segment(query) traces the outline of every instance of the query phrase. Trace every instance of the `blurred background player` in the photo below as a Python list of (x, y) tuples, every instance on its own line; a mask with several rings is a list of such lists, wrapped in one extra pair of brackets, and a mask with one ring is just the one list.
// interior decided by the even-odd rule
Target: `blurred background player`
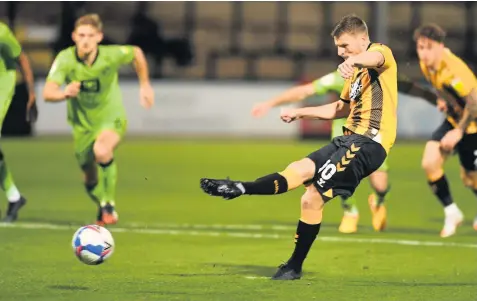
[[(140, 102), (143, 107), (149, 108), (153, 105), (154, 99), (153, 91), (150, 85), (147, 62), (141, 49), (137, 47), (113, 45), (108, 46), (98, 45), (103, 38), (102, 23), (98, 15), (93, 14), (83, 16), (77, 20), (72, 37), (76, 45), (68, 48), (60, 52), (53, 63), (44, 88), (44, 97), (46, 101), (55, 102), (67, 100), (68, 112), (68, 121), (72, 125), (76, 158), (84, 173), (85, 178), (84, 183), (90, 198), (98, 204), (99, 208), (97, 219), (97, 224), (113, 224), (117, 222), (118, 216), (115, 210), (115, 198), (117, 175), (117, 168), (114, 159), (114, 151), (125, 134), (127, 122), (120, 89), (118, 82), (118, 70), (122, 65), (134, 63), (140, 84)], [(98, 180), (98, 165), (102, 176)], [(65, 89), (60, 88), (66, 83)]]
[[(261, 117), (268, 113), (271, 108), (288, 103), (301, 101), (315, 94), (320, 95), (327, 95), (327, 102), (332, 103), (338, 101), (345, 83), (344, 79), (340, 76), (339, 72), (335, 71), (324, 76), (316, 80), (311, 83), (294, 87), (286, 91), (282, 94), (266, 102), (255, 105), (252, 111), (252, 115), (256, 117)], [(383, 231), (386, 225), (386, 210), (384, 203), (389, 190), (388, 177), (388, 165), (386, 159), (380, 168), (369, 176), (370, 183), (375, 192), (369, 196), (368, 201), (372, 214), (372, 220), (373, 228), (377, 231)], [(341, 196), (344, 213), (339, 229), (340, 233), (353, 233), (357, 232), (359, 216), (359, 211), (354, 196)], [(332, 128), (331, 139), (343, 135), (343, 128), (346, 122), (346, 118), (332, 120)]]
[[(1, 47), (0, 56), (0, 105), (1, 109), (0, 116), (0, 128), (3, 123), (15, 92), (16, 78), (16, 68), (18, 64), (27, 85), (29, 97), (27, 105), (27, 110), (26, 119), (30, 115), (28, 111), (34, 106), (35, 100), (33, 73), (28, 58), (23, 52), (21, 46), (7, 25), (0, 22), (0, 43)], [(6, 215), (3, 221), (8, 223), (13, 222), (17, 219), (20, 208), (26, 204), (26, 199), (20, 193), (15, 184), (11, 173), (7, 167), (3, 153), (0, 149), (0, 186), (5, 191), (8, 201), (8, 207)]]
[[(463, 213), (453, 201), (447, 179), (444, 173), (443, 166), (446, 160), (454, 151), (458, 154), (461, 166), (461, 176), (464, 184), (477, 195), (477, 126), (476, 122), (477, 114), (477, 79), (465, 62), (455, 55), (444, 45), (445, 31), (436, 24), (430, 24), (419, 27), (415, 32), (414, 36), (421, 69), (424, 76), (438, 92), (440, 99), (438, 103), (439, 108), (446, 112), (447, 118), (432, 135), (431, 140), (427, 142), (422, 160), (422, 166), (426, 173), (430, 187), (444, 207), (445, 218), (443, 228), (440, 234), (442, 238), (454, 235), (457, 227), (464, 221)], [(477, 216), (473, 224), (474, 229), (477, 230)]]

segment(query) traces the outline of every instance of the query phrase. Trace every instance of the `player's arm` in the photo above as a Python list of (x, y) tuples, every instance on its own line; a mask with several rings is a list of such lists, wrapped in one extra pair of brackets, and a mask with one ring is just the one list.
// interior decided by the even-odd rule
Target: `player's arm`
[(477, 92), (476, 88), (473, 88), (468, 95), (464, 97), (465, 101), (466, 101), (466, 105), (464, 109), (462, 117), (458, 125), (462, 132), (464, 133), (470, 122), (476, 119), (477, 117)]
[(350, 113), (350, 106), (346, 103), (341, 100), (325, 105), (314, 107), (307, 107), (295, 109), (283, 109), (281, 115), (281, 119), (286, 122), (290, 122), (299, 119), (314, 119), (329, 120), (342, 118), (347, 117)]
[(398, 74), (398, 91), (405, 94), (412, 96), (421, 98), (433, 105), (437, 105), (438, 95), (433, 92), (433, 91), (413, 82), (413, 81), (403, 75)]
[(138, 78), (140, 85), (149, 85), (150, 83), (149, 76), (149, 72), (146, 58), (142, 49), (136, 46), (135, 45), (133, 49), (134, 55), (133, 64), (135, 68)]
[(306, 84), (290, 88), (281, 94), (276, 97), (271, 99), (265, 103), (270, 107), (274, 107), (289, 103), (299, 102), (315, 94), (315, 87), (314, 83)]
[(149, 76), (149, 72), (146, 58), (141, 48), (135, 46), (133, 49), (134, 55), (133, 63), (137, 74), (140, 85), (140, 100), (142, 105), (146, 108), (150, 108), (154, 103), (154, 92), (150, 84)]
[(281, 94), (276, 97), (269, 100), (265, 102), (256, 104), (252, 110), (252, 115), (257, 117), (265, 115), (270, 108), (276, 107), (285, 104), (297, 102), (302, 101), (307, 98), (313, 95), (323, 95), (329, 92), (334, 90), (337, 86), (342, 87), (344, 83), (341, 77), (338, 76), (334, 73), (330, 73), (310, 83), (290, 88)]
[(305, 119), (316, 119), (329, 120), (343, 118), (348, 116), (350, 112), (350, 106), (343, 101), (339, 100), (339, 101), (324, 105), (315, 107), (306, 107), (297, 109), (297, 117)]
[[(26, 54), (22, 51), (19, 56), (17, 60), (17, 62), (20, 68), (20, 71), (22, 74), (28, 89), (29, 95), (29, 101), (33, 101), (33, 103), (35, 99), (34, 84), (34, 78), (32, 69), (28, 58)], [(31, 105), (33, 104), (28, 104)]]
[(67, 85), (64, 90), (60, 87), (65, 83), (66, 79), (66, 63), (62, 56), (63, 56), (61, 52), (54, 62), (51, 68), (46, 81), (43, 91), (43, 97), (46, 102), (60, 102), (65, 100), (69, 98), (77, 96), (80, 90), (80, 82), (73, 82)]

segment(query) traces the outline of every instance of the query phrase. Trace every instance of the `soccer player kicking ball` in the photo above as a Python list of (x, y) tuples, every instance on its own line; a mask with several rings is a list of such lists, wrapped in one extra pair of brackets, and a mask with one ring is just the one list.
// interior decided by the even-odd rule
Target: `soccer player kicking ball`
[[(103, 38), (102, 23), (98, 15), (93, 14), (83, 16), (76, 21), (75, 28), (72, 37), (76, 45), (60, 52), (56, 58), (50, 70), (44, 90), (44, 97), (46, 101), (51, 102), (67, 101), (68, 113), (68, 120), (73, 130), (74, 144), (76, 157), (85, 177), (84, 183), (88, 194), (92, 200), (98, 204), (99, 210), (96, 222), (101, 225), (117, 223), (118, 217), (115, 208), (115, 196), (117, 177), (117, 167), (114, 158), (114, 151), (125, 133), (127, 123), (126, 114), (118, 81), (118, 70), (123, 65), (133, 63), (137, 72), (140, 84), (140, 104), (147, 109), (154, 104), (154, 93), (149, 81), (148, 68), (145, 56), (139, 47), (114, 45), (108, 46), (98, 45)], [(100, 178), (98, 178), (98, 165), (100, 170)], [(61, 89), (62, 85), (66, 85), (65, 89)]]
[[(346, 83), (337, 70), (316, 80), (311, 83), (294, 87), (286, 91), (282, 94), (266, 102), (255, 105), (252, 111), (252, 115), (256, 117), (262, 117), (272, 108), (283, 104), (301, 101), (313, 95), (327, 95), (330, 103), (338, 101), (342, 90)], [(377, 231), (381, 231), (385, 229), (386, 225), (386, 209), (384, 205), (385, 200), (390, 187), (388, 183), (388, 165), (386, 159), (379, 169), (369, 176), (370, 183), (375, 192), (368, 197), (368, 201), (371, 211), (373, 228)], [(343, 210), (344, 214), (339, 227), (340, 233), (356, 233), (358, 228), (359, 211), (354, 197), (341, 196)], [(331, 139), (341, 136), (346, 122), (345, 118), (333, 120), (332, 127)]]
[[(443, 206), (445, 215), (444, 225), (440, 233), (440, 237), (448, 237), (455, 234), (457, 226), (463, 222), (464, 218), (463, 214), (453, 201), (443, 166), (447, 158), (455, 151), (459, 156), (461, 167), (461, 176), (465, 185), (477, 195), (477, 78), (467, 65), (444, 45), (445, 31), (436, 24), (428, 24), (416, 29), (414, 36), (421, 69), (425, 77), (437, 91), (440, 97), (437, 107), (446, 112), (447, 118), (432, 135), (431, 139), (426, 144), (422, 161), (422, 166), (427, 175), (428, 182), (433, 192)], [(473, 228), (477, 231), (477, 215), (474, 220)]]
[[(256, 117), (261, 117), (268, 113), (270, 109), (284, 104), (302, 101), (308, 97), (315, 95), (326, 95), (329, 102), (334, 102), (338, 100), (345, 83), (344, 79), (340, 75), (337, 70), (324, 76), (310, 83), (294, 87), (277, 96), (265, 102), (256, 104), (252, 110), (252, 115)], [(390, 189), (388, 178), (388, 162), (387, 158), (377, 171), (373, 172), (369, 177), (369, 181), (374, 192), (368, 196), (368, 201), (372, 216), (372, 224), (375, 231), (381, 231), (385, 229), (386, 225), (386, 209), (384, 203), (387, 202), (387, 196)], [(342, 233), (356, 233), (358, 227), (359, 213), (355, 198), (353, 196), (349, 197), (341, 196), (342, 206), (344, 214), (338, 230)], [(403, 75), (398, 75), (398, 91), (410, 95), (422, 98), (434, 105), (436, 104), (437, 97), (435, 93), (413, 82)], [(342, 134), (342, 129), (346, 122), (346, 118), (333, 120), (331, 138), (332, 139)]]
[(281, 265), (272, 279), (281, 280), (292, 280), (301, 278), (303, 263), (320, 229), (324, 203), (337, 196), (350, 197), (362, 179), (370, 175), (382, 165), (396, 138), (397, 116), (397, 65), (390, 49), (384, 45), (370, 42), (367, 26), (364, 21), (353, 15), (345, 17), (337, 24), (332, 33), (339, 55), (345, 59), (338, 69), (342, 77), (346, 79), (339, 101), (322, 106), (296, 109), (284, 109), (281, 114), (282, 121), (289, 122), (302, 118), (336, 119), (348, 116), (342, 135), (334, 138), (330, 144), (312, 153), (305, 158), (291, 163), (282, 171), (267, 175), (250, 182), (212, 179), (205, 178), (201, 179), (201, 188), (210, 195), (231, 199), (247, 194), (252, 195), (271, 195), (284, 193), (297, 188), (304, 184), (307, 189), (301, 200), (301, 215), (297, 228), (295, 249), (289, 260)]
[[(15, 91), (16, 81), (16, 67), (18, 63), (28, 88), (29, 97), (27, 105), (27, 116), (29, 116), (29, 110), (32, 109), (35, 103), (35, 98), (33, 77), (33, 73), (27, 57), (23, 52), (19, 43), (7, 25), (0, 22), (0, 42), (1, 46), (0, 57), (0, 105), (1, 109), (0, 118), (0, 130), (11, 103)], [(26, 203), (26, 199), (21, 195), (14, 182), (13, 177), (6, 164), (3, 152), (0, 149), (0, 186), (5, 192), (9, 202), (6, 215), (2, 221), (8, 223), (14, 222), (18, 217), (18, 212)]]

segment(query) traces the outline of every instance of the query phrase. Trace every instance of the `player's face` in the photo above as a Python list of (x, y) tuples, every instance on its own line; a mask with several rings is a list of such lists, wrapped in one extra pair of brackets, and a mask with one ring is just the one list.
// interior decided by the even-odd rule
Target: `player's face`
[(336, 46), (337, 46), (339, 56), (346, 60), (348, 58), (359, 54), (366, 50), (367, 44), (367, 38), (365, 34), (358, 34), (360, 33), (354, 34), (344, 33), (338, 37), (333, 38)]
[(95, 50), (103, 38), (103, 34), (97, 29), (90, 25), (82, 25), (77, 27), (73, 33), (72, 37), (77, 47), (79, 52), (83, 54), (88, 54)]
[(444, 46), (442, 44), (424, 37), (419, 37), (416, 42), (416, 50), (420, 61), (424, 63), (428, 67), (435, 67), (440, 58), (440, 55)]

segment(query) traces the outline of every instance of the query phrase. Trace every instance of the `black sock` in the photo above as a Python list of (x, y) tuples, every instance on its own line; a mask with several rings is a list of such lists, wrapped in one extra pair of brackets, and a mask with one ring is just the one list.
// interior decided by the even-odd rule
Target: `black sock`
[(428, 182), (431, 188), (434, 193), (438, 198), (444, 207), (448, 207), (447, 206), (452, 204), (453, 202), (450, 192), (448, 182), (445, 175), (444, 174), (441, 178), (436, 181), (432, 182)]
[(256, 195), (267, 195), (280, 194), (288, 191), (288, 184), (286, 179), (281, 175), (277, 173), (272, 174), (268, 175), (258, 179), (253, 182), (243, 182), (242, 184), (245, 189), (245, 194)]
[(103, 168), (105, 168), (109, 166), (113, 163), (114, 159), (111, 159), (111, 160), (105, 163), (99, 163), (99, 165)]
[(294, 251), (291, 257), (288, 262), (293, 268), (296, 272), (301, 272), (303, 263), (310, 249), (320, 230), (321, 223), (314, 225), (307, 224), (299, 220), (297, 228), (296, 237), (297, 237)]
[(389, 186), (383, 191), (379, 191), (375, 189), (375, 193), (377, 197), (377, 205), (381, 205), (385, 201), (385, 197), (390, 190), (390, 186)]
[(85, 188), (88, 195), (93, 201), (99, 205), (100, 204), (100, 200), (98, 198), (93, 192), (96, 187), (98, 184), (98, 182), (94, 182), (96, 183), (85, 183)]

